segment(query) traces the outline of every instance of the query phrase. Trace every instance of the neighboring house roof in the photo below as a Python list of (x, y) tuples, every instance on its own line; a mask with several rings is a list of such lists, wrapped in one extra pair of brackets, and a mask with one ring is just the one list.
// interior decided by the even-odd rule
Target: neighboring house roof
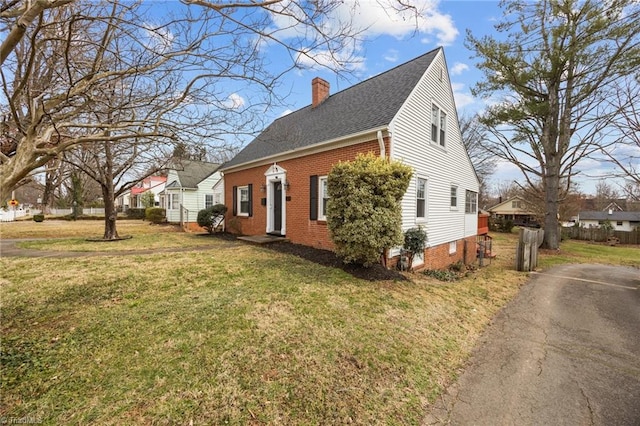
[(640, 221), (640, 212), (633, 212), (613, 211), (610, 215), (608, 212), (598, 211), (583, 211), (579, 213), (579, 220), (592, 220), (603, 221), (607, 220), (614, 221), (629, 221), (631, 222)]
[[(527, 212), (527, 204), (525, 199), (519, 196), (515, 196), (497, 204), (488, 209), (488, 211), (494, 213), (503, 212), (513, 213), (530, 214), (532, 213)], [(520, 201), (521, 203), (520, 208), (513, 208), (511, 203), (514, 201)]]
[(146, 178), (141, 182), (139, 188), (138, 186), (131, 188), (131, 193), (134, 195), (140, 194), (159, 186), (163, 185), (167, 180), (167, 176), (152, 176)]
[(223, 165), (221, 169), (225, 169), (275, 155), (375, 129), (389, 125), (441, 49), (437, 48), (408, 62), (332, 95), (315, 107), (309, 105), (276, 120), (230, 161)]
[(178, 177), (178, 181), (173, 181), (167, 185), (167, 188), (180, 188), (197, 189), (198, 184), (211, 175), (216, 172), (220, 165), (215, 163), (211, 163), (191, 160), (181, 160), (170, 168), (175, 171)]

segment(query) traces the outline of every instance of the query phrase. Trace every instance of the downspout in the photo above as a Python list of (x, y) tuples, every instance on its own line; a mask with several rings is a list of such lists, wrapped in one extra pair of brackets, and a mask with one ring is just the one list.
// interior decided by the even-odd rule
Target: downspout
[(386, 158), (386, 150), (384, 142), (382, 135), (382, 131), (378, 129), (377, 134), (377, 139), (379, 144), (380, 152), (380, 157), (382, 158)]

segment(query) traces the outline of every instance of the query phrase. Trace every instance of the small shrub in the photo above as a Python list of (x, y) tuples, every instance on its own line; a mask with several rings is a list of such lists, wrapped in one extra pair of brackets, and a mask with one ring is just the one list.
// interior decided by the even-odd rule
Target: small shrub
[(162, 208), (156, 207), (148, 207), (145, 212), (145, 216), (146, 220), (152, 223), (157, 224), (164, 223), (166, 220), (166, 210)]
[(129, 208), (126, 212), (126, 216), (131, 219), (144, 219), (145, 217), (145, 213), (146, 209), (142, 208)]
[(427, 235), (420, 225), (416, 228), (411, 228), (404, 232), (404, 245), (403, 247), (406, 252), (407, 260), (407, 264), (406, 266), (408, 270), (411, 270), (414, 258), (417, 253), (423, 253), (426, 245), (427, 239)]
[(213, 234), (216, 228), (223, 220), (227, 210), (227, 207), (222, 204), (217, 204), (213, 206), (206, 209), (201, 210), (198, 212), (197, 221), (198, 225), (206, 229), (209, 234)]
[(45, 218), (44, 214), (36, 214), (34, 215), (33, 216), (33, 220), (36, 222), (43, 222)]
[(437, 279), (440, 281), (449, 282), (453, 282), (459, 280), (459, 274), (453, 271), (449, 270), (426, 270), (421, 273), (427, 276)]

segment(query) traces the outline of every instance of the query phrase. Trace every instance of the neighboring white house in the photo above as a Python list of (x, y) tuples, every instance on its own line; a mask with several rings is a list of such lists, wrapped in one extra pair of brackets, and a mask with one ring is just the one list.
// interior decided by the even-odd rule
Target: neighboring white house
[(143, 201), (143, 194), (150, 192), (154, 194), (154, 206), (160, 206), (160, 194), (164, 191), (167, 180), (167, 176), (148, 176), (130, 190), (130, 208), (144, 208)]
[(161, 204), (166, 210), (166, 215), (168, 222), (179, 223), (188, 228), (198, 229), (197, 224), (197, 216), (199, 211), (216, 204), (214, 187), (221, 179), (221, 174), (217, 171), (219, 164), (189, 160), (181, 160), (169, 168), (166, 187), (160, 195), (161, 199)]
[[(453, 93), (443, 49), (439, 48), (334, 94), (330, 93), (329, 83), (317, 77), (311, 83), (311, 104), (276, 120), (230, 161), (222, 166), (224, 177), (227, 230), (238, 234), (251, 235), (269, 234), (285, 235), (291, 242), (326, 249), (333, 248), (326, 223), (327, 177), (333, 165), (341, 161), (350, 161), (359, 153), (371, 153), (412, 166), (414, 174), (408, 189), (402, 200), (402, 226), (404, 230), (420, 226), (428, 233), (428, 249), (413, 264), (431, 268), (442, 268), (459, 261), (475, 261), (478, 225), (477, 202), (479, 183), (462, 140)], [(399, 249), (391, 251), (390, 256), (399, 254)]]
[(579, 227), (599, 227), (603, 225), (608, 221), (612, 225), (612, 229), (618, 231), (632, 231), (640, 226), (640, 212), (630, 212), (616, 211), (612, 209), (606, 211), (584, 211), (579, 213), (578, 218)]

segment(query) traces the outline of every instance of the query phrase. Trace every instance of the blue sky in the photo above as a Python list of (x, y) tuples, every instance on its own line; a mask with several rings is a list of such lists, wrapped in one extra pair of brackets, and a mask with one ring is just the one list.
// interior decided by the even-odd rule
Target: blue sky
[[(331, 83), (331, 94), (339, 91), (370, 77), (385, 71), (440, 46), (444, 48), (459, 115), (469, 115), (484, 110), (485, 102), (472, 96), (469, 89), (483, 76), (476, 68), (472, 53), (464, 47), (467, 29), (477, 36), (495, 34), (494, 25), (503, 17), (498, 1), (426, 0), (413, 0), (408, 3), (420, 5), (423, 18), (416, 21), (408, 14), (402, 16), (387, 8), (380, 7), (381, 3), (387, 2), (391, 4), (396, 0), (343, 0), (343, 7), (335, 11), (333, 18), (335, 22), (349, 13), (354, 4), (360, 5), (354, 23), (365, 29), (364, 41), (353, 48), (352, 54), (362, 59), (347, 78), (317, 66), (291, 72), (287, 75), (281, 88), (283, 94), (287, 94), (286, 106), (272, 111), (269, 118), (273, 119), (311, 103), (311, 80), (318, 75)], [(590, 178), (584, 176), (578, 180), (582, 192), (593, 193), (599, 176), (610, 175), (610, 167), (592, 160), (585, 160), (581, 165), (582, 170), (589, 170)], [(506, 163), (499, 163), (493, 178), (493, 182), (523, 181), (520, 171), (513, 165)], [(284, 29), (280, 35), (295, 34), (295, 30), (287, 28), (287, 22), (274, 21), (274, 26)], [(244, 102), (242, 93), (229, 93), (230, 102), (240, 105)], [(271, 62), (290, 61), (289, 57), (278, 58), (277, 49), (273, 49), (273, 53), (269, 52)], [(315, 58), (322, 61), (322, 52), (317, 52)], [(177, 4), (171, 2), (163, 4)], [(265, 49), (271, 50), (268, 45)]]

